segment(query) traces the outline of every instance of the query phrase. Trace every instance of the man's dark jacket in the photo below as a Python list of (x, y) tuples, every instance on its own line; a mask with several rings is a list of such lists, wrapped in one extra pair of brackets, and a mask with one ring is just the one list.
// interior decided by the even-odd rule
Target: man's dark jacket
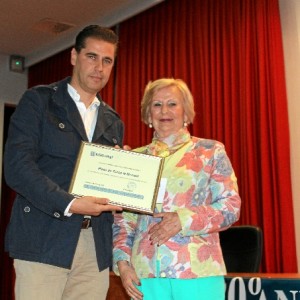
[[(59, 82), (48, 86), (38, 86), (25, 92), (11, 119), (5, 151), (4, 162), (4, 171), (6, 182), (17, 194), (13, 207), (11, 218), (6, 234), (6, 249), (13, 258), (49, 264), (70, 269), (81, 229), (83, 216), (74, 214), (70, 217), (64, 216), (64, 212), (70, 201), (74, 198), (68, 191), (81, 141), (88, 141), (84, 126), (78, 110), (67, 90), (67, 85), (71, 78), (67, 78)], [(100, 96), (98, 97), (101, 103), (92, 142), (112, 146), (117, 145), (122, 146), (124, 129), (123, 124), (116, 112), (101, 100)], [(112, 227), (113, 217), (110, 212), (104, 212), (100, 216), (92, 218), (92, 228), (95, 242), (99, 271), (110, 266), (112, 253)]]

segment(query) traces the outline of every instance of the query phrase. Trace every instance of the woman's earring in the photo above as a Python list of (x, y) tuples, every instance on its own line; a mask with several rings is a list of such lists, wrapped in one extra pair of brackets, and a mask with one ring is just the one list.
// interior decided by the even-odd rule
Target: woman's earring
[(149, 128), (153, 128), (153, 127), (152, 123), (149, 123)]
[(184, 127), (187, 127), (188, 125), (187, 121), (186, 123), (185, 121), (183, 124)]

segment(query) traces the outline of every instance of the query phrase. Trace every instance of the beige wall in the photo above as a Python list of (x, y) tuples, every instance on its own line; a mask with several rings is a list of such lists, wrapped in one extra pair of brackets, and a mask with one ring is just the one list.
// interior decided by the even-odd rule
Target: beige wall
[(300, 21), (300, 0), (279, 0), (284, 48), (284, 52), (286, 80), (288, 103), (290, 133), (291, 143), (290, 141), (291, 153), (291, 166), (292, 186), (294, 210), (294, 214), (297, 243), (298, 273), (300, 270), (300, 190), (300, 100)]

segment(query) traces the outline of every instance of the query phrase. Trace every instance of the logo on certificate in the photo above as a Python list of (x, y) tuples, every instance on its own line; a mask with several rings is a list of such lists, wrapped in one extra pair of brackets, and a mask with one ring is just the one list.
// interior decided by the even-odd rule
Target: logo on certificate
[(136, 183), (132, 181), (129, 181), (127, 185), (128, 190), (132, 191), (136, 189)]

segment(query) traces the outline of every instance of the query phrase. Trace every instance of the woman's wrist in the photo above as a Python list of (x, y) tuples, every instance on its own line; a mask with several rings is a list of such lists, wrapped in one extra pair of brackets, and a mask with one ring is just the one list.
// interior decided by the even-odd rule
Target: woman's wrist
[(127, 266), (129, 266), (129, 262), (125, 260), (120, 260), (122, 261), (118, 261), (117, 264), (118, 267)]

